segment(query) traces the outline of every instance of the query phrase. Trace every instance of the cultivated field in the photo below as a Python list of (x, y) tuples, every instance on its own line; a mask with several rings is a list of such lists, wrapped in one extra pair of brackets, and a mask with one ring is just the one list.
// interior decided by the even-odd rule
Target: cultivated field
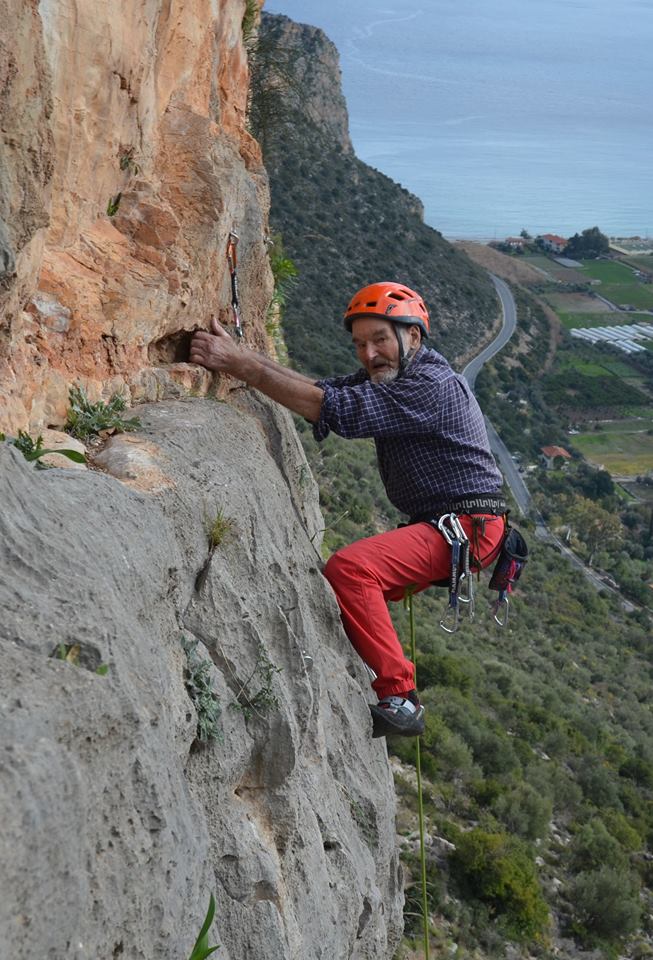
[(633, 255), (627, 257), (624, 262), (628, 265), (635, 267), (637, 269), (644, 270), (653, 274), (653, 255)]
[(587, 260), (583, 262), (583, 272), (586, 278), (599, 279), (601, 282), (596, 291), (611, 301), (619, 305), (626, 304), (645, 309), (653, 309), (653, 284), (644, 284), (639, 281), (630, 269), (618, 261)]
[(547, 300), (555, 310), (570, 314), (576, 313), (591, 314), (611, 314), (610, 307), (602, 301), (596, 298), (583, 293), (559, 293), (554, 291), (546, 295)]
[(653, 469), (653, 415), (647, 420), (636, 420), (614, 421), (599, 424), (600, 429), (581, 433), (573, 437), (573, 445), (591, 462), (606, 469), (612, 476), (634, 477), (645, 474)]
[(528, 264), (526, 258), (509, 256), (484, 244), (471, 241), (456, 241), (455, 246), (463, 249), (474, 262), (504, 279), (527, 287), (536, 284), (541, 284), (544, 278), (541, 273)]
[(574, 268), (564, 267), (548, 257), (543, 255), (526, 255), (523, 259), (525, 264), (529, 265), (547, 275), (554, 281), (558, 281), (569, 284), (587, 284), (588, 278), (579, 270)]

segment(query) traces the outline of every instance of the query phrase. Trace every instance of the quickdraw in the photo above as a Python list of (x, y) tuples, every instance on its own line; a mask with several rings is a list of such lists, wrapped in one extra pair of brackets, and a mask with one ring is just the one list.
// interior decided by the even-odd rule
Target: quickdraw
[(438, 519), (438, 528), (447, 543), (451, 548), (451, 567), (449, 583), (449, 596), (448, 605), (444, 615), (440, 622), (441, 628), (448, 633), (454, 633), (458, 628), (460, 616), (460, 604), (466, 605), (470, 619), (474, 619), (474, 599), (473, 580), (470, 569), (470, 545), (469, 540), (456, 514), (449, 512)]
[(232, 297), (231, 304), (236, 335), (239, 339), (243, 337), (243, 329), (240, 315), (238, 285), (237, 270), (237, 248), (239, 237), (235, 232), (231, 231), (229, 235), (226, 254), (230, 272)]

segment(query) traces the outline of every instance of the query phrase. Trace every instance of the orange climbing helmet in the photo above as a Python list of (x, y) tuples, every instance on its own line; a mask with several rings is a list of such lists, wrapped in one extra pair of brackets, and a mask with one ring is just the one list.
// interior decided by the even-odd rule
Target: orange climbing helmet
[(353, 320), (361, 318), (378, 318), (408, 325), (418, 325), (424, 338), (430, 333), (429, 314), (422, 298), (414, 291), (399, 283), (387, 281), (374, 283), (363, 288), (356, 293), (348, 305), (344, 317), (345, 326), (351, 332)]

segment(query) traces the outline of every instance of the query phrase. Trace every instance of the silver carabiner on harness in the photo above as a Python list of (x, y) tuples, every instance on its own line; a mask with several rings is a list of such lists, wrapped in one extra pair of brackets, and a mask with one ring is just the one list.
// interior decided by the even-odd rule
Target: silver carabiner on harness
[[(500, 626), (505, 627), (508, 621), (509, 613), (509, 600), (507, 594), (499, 597), (493, 604), (493, 613), (495, 622)], [(502, 619), (500, 615), (500, 611), (503, 607), (504, 614)]]
[(438, 520), (438, 528), (448, 545), (452, 544), (454, 537), (453, 527), (448, 531), (446, 525), (448, 522), (451, 526), (451, 518), (456, 516), (453, 514), (443, 514)]
[(470, 544), (469, 539), (456, 513), (449, 513), (440, 517), (438, 521), (438, 529), (451, 549), (451, 570), (449, 586), (449, 602), (444, 615), (440, 622), (441, 628), (448, 633), (454, 633), (458, 628), (460, 616), (460, 604), (464, 604), (471, 620), (475, 614), (473, 580), (470, 567)]
[(458, 570), (460, 554), (460, 544), (454, 524), (456, 518), (454, 513), (441, 516), (438, 521), (438, 528), (447, 543), (451, 548), (451, 569), (449, 587), (449, 602), (440, 623), (441, 628), (446, 632), (451, 634), (457, 631), (459, 623), (458, 588), (459, 578)]
[(470, 568), (470, 543), (466, 533), (457, 515), (451, 513), (450, 518), (450, 522), (461, 544), (462, 552), (462, 569), (458, 583), (459, 602), (467, 605), (467, 610), (470, 620), (474, 620), (475, 609), (473, 579)]

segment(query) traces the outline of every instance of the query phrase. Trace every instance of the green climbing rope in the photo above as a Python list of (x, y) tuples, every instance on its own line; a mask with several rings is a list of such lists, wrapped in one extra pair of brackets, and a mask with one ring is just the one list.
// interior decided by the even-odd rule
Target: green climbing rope
[[(425, 843), (424, 838), (424, 819), (421, 771), (420, 738), (416, 737), (416, 764), (419, 824), (421, 873), (422, 908), (424, 951), (424, 960), (429, 960), (429, 930), (427, 888)], [(408, 611), (409, 617), (411, 658), (414, 665), (416, 661), (415, 625), (412, 592), (407, 592), (405, 598), (405, 605)]]

